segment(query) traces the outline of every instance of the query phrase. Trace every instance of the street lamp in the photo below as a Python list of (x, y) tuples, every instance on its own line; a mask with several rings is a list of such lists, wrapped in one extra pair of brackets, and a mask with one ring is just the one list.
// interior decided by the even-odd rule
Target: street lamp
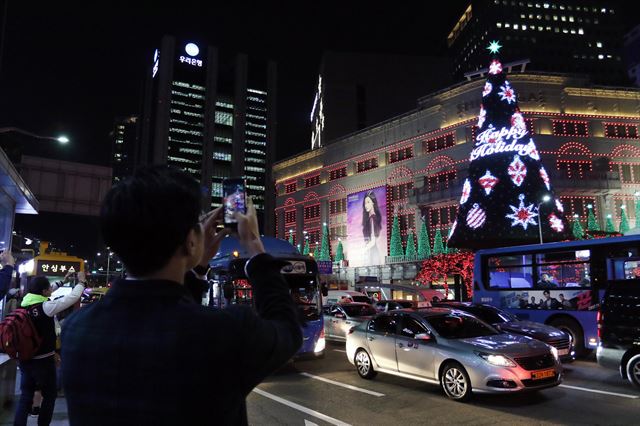
[(538, 221), (539, 235), (540, 244), (543, 244), (542, 230), (541, 226), (541, 222), (542, 216), (540, 210), (541, 205), (551, 200), (551, 198), (549, 195), (545, 195), (544, 197), (543, 195), (542, 201), (537, 204), (538, 217)]
[(4, 127), (0, 129), (0, 133), (6, 133), (13, 132), (23, 134), (37, 139), (41, 139), (57, 141), (61, 144), (66, 144), (70, 141), (68, 137), (63, 135), (59, 136), (60, 137), (44, 136), (38, 135), (28, 131), (15, 127)]

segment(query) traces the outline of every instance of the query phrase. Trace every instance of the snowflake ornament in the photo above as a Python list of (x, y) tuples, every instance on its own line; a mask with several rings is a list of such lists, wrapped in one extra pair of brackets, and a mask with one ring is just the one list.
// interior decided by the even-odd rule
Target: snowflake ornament
[(495, 75), (501, 73), (502, 71), (502, 65), (498, 60), (494, 60), (490, 63), (489, 68), (489, 74)]
[(491, 83), (487, 82), (486, 81), (482, 94), (482, 96), (485, 97), (490, 93), (491, 93), (492, 89), (493, 88)]
[(474, 204), (472, 208), (468, 213), (466, 217), (467, 226), (473, 229), (476, 229), (484, 225), (486, 221), (486, 213), (478, 204)]
[(513, 206), (509, 206), (513, 213), (505, 215), (505, 217), (512, 220), (511, 226), (514, 227), (520, 225), (527, 231), (528, 225), (537, 225), (535, 218), (539, 215), (534, 211), (535, 207), (534, 204), (529, 204), (526, 208), (524, 205), (524, 194), (520, 194), (519, 197), (520, 202), (518, 207)]
[(516, 97), (514, 89), (510, 87), (509, 83), (506, 80), (504, 86), (500, 86), (501, 91), (499, 92), (498, 93), (503, 101), (506, 100), (508, 104), (510, 104), (516, 101)]
[(564, 212), (564, 208), (560, 200), (556, 199), (555, 198), (555, 202), (557, 210), (562, 213)]
[(495, 186), (499, 181), (499, 179), (492, 175), (488, 169), (485, 174), (485, 175), (478, 179), (478, 182), (480, 185), (485, 191), (486, 195), (489, 195)]
[(511, 126), (515, 128), (520, 131), (526, 131), (526, 124), (524, 119), (521, 113), (517, 111), (512, 115), (511, 120)]
[(549, 219), (550, 227), (556, 232), (562, 232), (564, 229), (564, 225), (561, 219), (557, 217), (553, 212), (549, 217)]
[(541, 166), (539, 173), (540, 173), (540, 176), (548, 191), (549, 189), (550, 191), (550, 180), (548, 175), (545, 169)]
[(486, 111), (483, 106), (481, 104), (480, 113), (478, 117), (478, 125), (477, 123), (478, 128), (482, 128), (486, 118)]
[(462, 204), (466, 203), (470, 195), (471, 189), (470, 180), (466, 179), (463, 185), (462, 195), (460, 201), (461, 206)]
[(518, 187), (522, 185), (527, 174), (526, 165), (523, 163), (518, 155), (515, 155), (513, 161), (508, 167), (508, 173), (513, 183)]

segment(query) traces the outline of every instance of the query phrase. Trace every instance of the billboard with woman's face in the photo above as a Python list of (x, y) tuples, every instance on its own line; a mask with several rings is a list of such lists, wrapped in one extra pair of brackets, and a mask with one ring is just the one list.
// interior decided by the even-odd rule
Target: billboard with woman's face
[(349, 266), (357, 267), (384, 264), (387, 253), (387, 220), (386, 187), (376, 188), (348, 195), (347, 200), (347, 244), (346, 257), (349, 262)]

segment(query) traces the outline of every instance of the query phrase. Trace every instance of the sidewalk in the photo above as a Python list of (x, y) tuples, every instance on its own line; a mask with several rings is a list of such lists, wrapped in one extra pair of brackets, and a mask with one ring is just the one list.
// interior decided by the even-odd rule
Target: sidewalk
[[(52, 421), (49, 425), (54, 426), (69, 426), (66, 399), (63, 397), (57, 397)], [(12, 405), (6, 408), (0, 408), (0, 426), (9, 426), (13, 424), (13, 418), (17, 404), (19, 399), (19, 395), (17, 395)], [(28, 426), (37, 426), (37, 417), (32, 417), (30, 416), (28, 420)]]

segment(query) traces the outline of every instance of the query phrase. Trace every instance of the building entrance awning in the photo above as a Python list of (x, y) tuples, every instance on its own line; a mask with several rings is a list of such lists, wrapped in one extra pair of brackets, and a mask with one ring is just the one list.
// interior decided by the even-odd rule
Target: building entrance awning
[(23, 214), (38, 214), (39, 204), (35, 196), (13, 165), (2, 149), (0, 149), (0, 186), (3, 192), (15, 202), (15, 212)]

